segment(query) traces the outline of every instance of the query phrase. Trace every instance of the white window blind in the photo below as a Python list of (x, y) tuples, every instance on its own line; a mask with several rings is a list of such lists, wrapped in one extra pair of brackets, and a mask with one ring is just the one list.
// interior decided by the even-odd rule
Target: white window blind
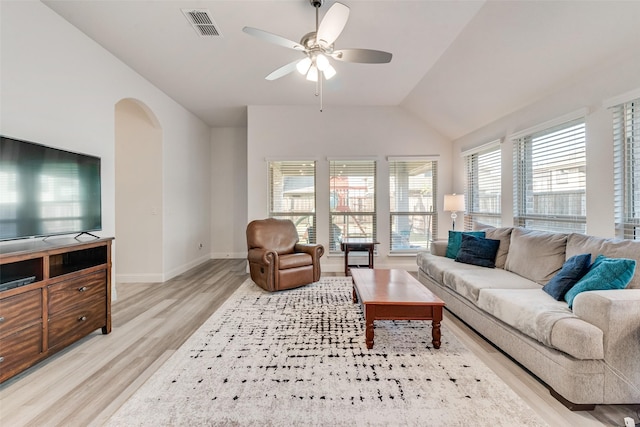
[(501, 227), (501, 146), (497, 143), (484, 150), (464, 156), (466, 175), (466, 182), (465, 197), (467, 204), (467, 214), (465, 218), (465, 229), (472, 230), (475, 223)]
[(640, 98), (613, 107), (614, 153), (614, 172), (616, 228), (618, 237), (627, 239), (640, 240)]
[(558, 232), (586, 232), (586, 175), (585, 124), (584, 119), (580, 118), (551, 128), (520, 137), (514, 141), (514, 224), (521, 227)]
[(425, 249), (429, 247), (430, 241), (437, 237), (437, 211), (436, 207), (437, 191), (437, 161), (433, 160), (389, 160), (390, 220), (390, 247), (392, 253), (415, 252), (419, 249)]
[(269, 161), (268, 167), (269, 179), (269, 216), (274, 218), (289, 219), (296, 225), (301, 243), (316, 243), (316, 210), (315, 161)]
[(361, 238), (376, 239), (376, 160), (330, 160), (330, 234), (329, 238), (330, 252), (339, 252), (342, 239), (347, 237), (352, 238)]

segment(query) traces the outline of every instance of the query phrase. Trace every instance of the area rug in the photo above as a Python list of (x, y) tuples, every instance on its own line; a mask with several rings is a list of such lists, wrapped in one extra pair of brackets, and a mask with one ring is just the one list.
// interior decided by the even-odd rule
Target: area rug
[(521, 399), (447, 330), (446, 323), (442, 324), (442, 346), (435, 350), (431, 343), (431, 321), (377, 321), (375, 325), (375, 346), (369, 351), (365, 345), (363, 312), (359, 304), (353, 304), (350, 278), (324, 277), (318, 282), (301, 288), (275, 293), (266, 292), (248, 280), (123, 405), (108, 422), (108, 426), (299, 426), (392, 426), (396, 425), (419, 426), (480, 426), (546, 425)]

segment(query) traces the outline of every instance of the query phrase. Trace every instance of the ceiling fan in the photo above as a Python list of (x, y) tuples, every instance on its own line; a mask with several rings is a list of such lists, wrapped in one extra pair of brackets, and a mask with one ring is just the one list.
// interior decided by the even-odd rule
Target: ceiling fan
[(322, 79), (329, 79), (335, 75), (336, 71), (330, 63), (329, 58), (345, 62), (378, 64), (391, 62), (392, 54), (384, 51), (365, 49), (334, 49), (334, 43), (346, 25), (349, 15), (349, 7), (339, 2), (334, 3), (329, 9), (320, 23), (319, 20), (319, 9), (325, 0), (309, 0), (316, 11), (316, 27), (315, 31), (305, 34), (298, 43), (269, 32), (251, 27), (244, 27), (243, 31), (262, 40), (302, 52), (304, 55), (304, 59), (298, 59), (277, 69), (265, 77), (268, 80), (274, 80), (284, 76), (296, 70), (306, 76), (307, 80), (316, 82), (316, 95), (321, 94), (321, 112), (322, 110)]

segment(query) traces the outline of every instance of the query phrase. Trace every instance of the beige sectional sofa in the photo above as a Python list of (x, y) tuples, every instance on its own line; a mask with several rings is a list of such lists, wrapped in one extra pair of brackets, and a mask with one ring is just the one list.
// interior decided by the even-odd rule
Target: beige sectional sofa
[[(448, 309), (544, 382), (555, 397), (574, 410), (592, 409), (594, 404), (636, 404), (640, 402), (640, 242), (600, 238), (578, 234), (563, 234), (534, 231), (521, 228), (491, 228), (485, 230), (487, 239), (501, 240), (493, 269), (459, 262), (445, 256), (447, 241), (434, 242), (430, 252), (420, 252), (417, 258), (419, 280), (444, 301)], [(593, 261), (600, 254), (613, 258), (625, 258), (637, 260), (635, 274), (625, 289), (582, 292), (575, 297), (572, 308), (563, 300), (559, 302), (541, 289), (561, 268), (565, 261), (574, 255), (590, 253)]]

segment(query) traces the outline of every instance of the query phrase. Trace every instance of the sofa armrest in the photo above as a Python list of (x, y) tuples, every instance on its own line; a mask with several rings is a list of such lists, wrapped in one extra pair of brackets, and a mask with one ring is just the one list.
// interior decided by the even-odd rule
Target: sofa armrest
[(431, 240), (430, 250), (431, 254), (439, 256), (445, 256), (448, 243), (448, 240), (433, 240), (432, 242)]
[[(640, 399), (640, 289), (623, 289), (621, 290), (591, 291), (578, 294), (574, 300), (573, 311), (579, 318), (600, 328), (603, 332), (604, 358), (606, 363), (612, 370), (617, 380), (623, 381), (626, 388), (631, 387)], [(616, 384), (609, 384), (610, 387), (615, 388)]]

